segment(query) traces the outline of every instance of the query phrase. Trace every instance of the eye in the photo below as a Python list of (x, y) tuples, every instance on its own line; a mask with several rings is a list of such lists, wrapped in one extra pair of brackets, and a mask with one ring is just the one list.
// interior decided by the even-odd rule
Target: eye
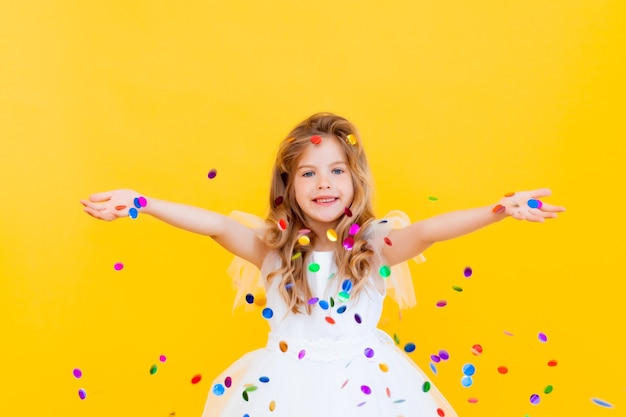
[(311, 177), (315, 174), (311, 171), (307, 171), (302, 174), (303, 177)]
[(331, 172), (334, 174), (341, 174), (345, 172), (343, 169), (339, 168), (334, 168)]

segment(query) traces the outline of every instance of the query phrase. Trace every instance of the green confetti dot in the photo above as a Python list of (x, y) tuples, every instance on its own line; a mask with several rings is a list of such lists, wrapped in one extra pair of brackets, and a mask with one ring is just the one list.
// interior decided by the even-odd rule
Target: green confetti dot
[(396, 336), (398, 335), (394, 333), (393, 337), (395, 342), (395, 343), (399, 345), (400, 344), (400, 340), (398, 336)]
[(551, 385), (549, 385), (544, 388), (544, 393), (546, 394), (550, 394), (553, 390), (553, 386)]
[(463, 288), (458, 286), (454, 286), (452, 287), (454, 291), (461, 292), (463, 292)]
[(422, 389), (424, 393), (426, 393), (430, 390), (431, 386), (430, 382), (426, 381), (427, 382), (424, 382)]
[(390, 276), (391, 272), (391, 270), (389, 266), (384, 265), (380, 268), (379, 273), (383, 278), (387, 278)]
[(309, 271), (314, 272), (318, 272), (320, 269), (320, 265), (316, 263), (311, 263), (308, 267)]
[(438, 201), (438, 197), (433, 196), (429, 196), (428, 199), (431, 201)]
[(157, 372), (157, 368), (158, 369), (156, 364), (153, 364), (150, 369), (150, 371), (149, 371), (151, 375), (153, 375)]

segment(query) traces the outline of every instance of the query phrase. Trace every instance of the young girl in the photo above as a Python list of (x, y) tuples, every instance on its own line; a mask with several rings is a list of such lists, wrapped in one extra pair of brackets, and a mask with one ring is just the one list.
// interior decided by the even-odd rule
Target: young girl
[[(258, 285), (264, 287), (266, 303), (262, 313), (271, 328), (266, 347), (246, 354), (227, 369), (214, 381), (202, 417), (222, 416), (337, 417), (355, 416), (397, 417), (456, 416), (455, 412), (422, 371), (393, 342), (389, 336), (377, 328), (386, 292), (391, 292), (403, 308), (414, 305), (413, 288), (404, 262), (417, 257), (434, 243), (461, 236), (511, 216), (517, 219), (542, 222), (564, 209), (537, 200), (550, 194), (548, 189), (510, 193), (493, 205), (448, 213), (411, 224), (400, 211), (385, 219), (376, 219), (372, 207), (370, 172), (358, 130), (344, 118), (328, 113), (314, 114), (296, 126), (280, 145), (272, 173), (268, 216), (255, 226), (254, 218), (238, 213), (228, 216), (198, 208), (143, 196), (133, 190), (119, 190), (95, 194), (82, 201), (86, 212), (96, 218), (108, 221), (142, 212), (179, 228), (209, 236), (237, 257), (232, 269), (239, 286), (239, 296), (252, 303)], [(256, 266), (257, 277), (251, 276), (245, 262)]]

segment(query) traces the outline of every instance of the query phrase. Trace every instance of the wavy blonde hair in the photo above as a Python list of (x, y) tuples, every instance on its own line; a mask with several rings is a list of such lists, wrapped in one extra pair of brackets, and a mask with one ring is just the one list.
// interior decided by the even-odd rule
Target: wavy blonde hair
[[(352, 295), (356, 295), (363, 286), (370, 271), (370, 260), (373, 254), (362, 234), (374, 217), (372, 205), (372, 184), (370, 171), (359, 133), (354, 125), (346, 119), (331, 113), (317, 113), (298, 124), (280, 144), (272, 174), (270, 194), (270, 208), (266, 221), (267, 227), (264, 238), (267, 245), (279, 253), (282, 267), (268, 274), (268, 281), (277, 276), (282, 277), (279, 287), (281, 294), (293, 312), (302, 312), (302, 307), (310, 313), (310, 307), (307, 302), (312, 296), (306, 277), (306, 264), (308, 256), (317, 239), (326, 239), (326, 236), (315, 236), (313, 231), (309, 235), (310, 245), (299, 245), (300, 230), (307, 228), (306, 217), (297, 203), (294, 188), (294, 175), (299, 159), (311, 142), (312, 135), (327, 135), (336, 138), (345, 152), (347, 163), (353, 181), (354, 195), (352, 204), (341, 217), (336, 227), (337, 239), (334, 253), (338, 268), (337, 276), (351, 279), (353, 283)], [(360, 226), (359, 232), (353, 236), (354, 242), (352, 250), (345, 250), (342, 241), (349, 236), (349, 227), (355, 223)], [(278, 224), (282, 220), (286, 221), (287, 226), (285, 230), (281, 229)], [(350, 140), (357, 141), (351, 145)]]

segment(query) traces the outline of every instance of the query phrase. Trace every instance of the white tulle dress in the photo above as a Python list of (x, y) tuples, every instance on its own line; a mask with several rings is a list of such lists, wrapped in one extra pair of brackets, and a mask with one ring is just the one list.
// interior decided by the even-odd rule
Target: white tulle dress
[[(403, 265), (391, 269), (391, 276), (383, 279), (378, 272), (385, 260), (378, 256), (369, 285), (356, 296), (351, 296), (351, 283), (337, 275), (333, 252), (312, 252), (306, 260), (307, 265), (317, 265), (307, 271), (307, 278), (314, 297), (310, 300), (311, 314), (295, 314), (289, 311), (278, 291), (279, 279), (275, 278), (268, 285), (264, 277), (279, 264), (278, 256), (272, 253), (265, 261), (258, 280), (238, 259), (233, 265), (235, 278), (239, 290), (238, 299), (257, 292), (256, 285), (261, 285), (265, 291), (266, 305), (261, 308), (270, 328), (266, 347), (248, 353), (234, 363), (214, 380), (203, 413), (203, 417), (259, 417), (264, 416), (287, 417), (418, 417), (457, 416), (453, 409), (421, 370), (377, 325), (381, 315), (385, 293), (392, 292), (401, 305), (411, 305), (414, 300), (407, 266)], [(396, 216), (375, 224), (367, 234), (369, 242), (379, 255), (383, 239), (390, 228), (407, 222), (400, 212)]]

